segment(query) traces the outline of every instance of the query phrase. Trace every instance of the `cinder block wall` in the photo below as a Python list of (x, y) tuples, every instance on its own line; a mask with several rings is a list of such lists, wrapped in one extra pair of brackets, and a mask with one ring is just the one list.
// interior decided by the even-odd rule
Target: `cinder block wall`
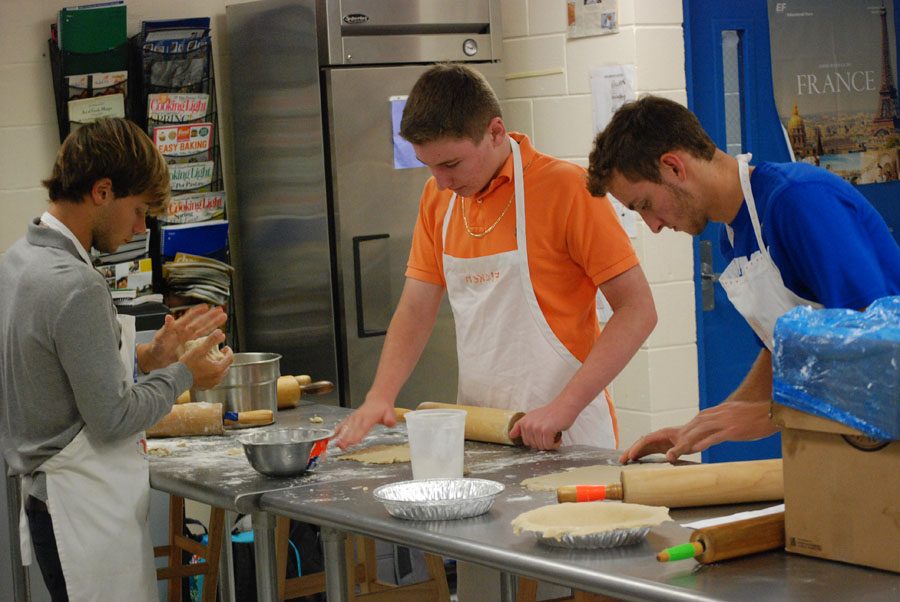
[[(566, 40), (566, 0), (501, 0), (504, 34), (504, 65), (510, 98), (503, 105), (508, 126), (529, 134), (541, 150), (585, 165), (592, 138), (588, 70), (595, 65), (635, 63), (639, 93), (654, 92), (686, 104), (681, 0), (619, 0), (620, 30), (618, 34)], [(28, 220), (45, 209), (45, 192), (39, 181), (47, 175), (58, 145), (49, 63), (46, 48), (49, 26), (59, 8), (92, 0), (1, 0), (0, 5), (0, 78), (7, 93), (0, 95), (0, 254), (23, 233)], [(654, 235), (638, 220), (638, 233), (634, 243), (650, 281), (661, 319), (656, 330), (613, 387), (621, 428), (621, 442), (625, 446), (646, 430), (684, 421), (696, 412), (698, 400), (691, 239), (683, 234)], [(135, 33), (142, 19), (209, 15), (212, 19), (224, 165), (231, 164), (228, 88), (225, 6), (240, 0), (128, 0), (129, 33)]]
[[(540, 150), (586, 166), (593, 136), (589, 76), (591, 67), (618, 64), (635, 64), (638, 93), (655, 93), (686, 104), (682, 0), (619, 0), (619, 33), (571, 40), (566, 39), (566, 0), (502, 0), (504, 57), (508, 99), (503, 106), (508, 128), (526, 132)], [(693, 280), (693, 250), (690, 236), (668, 232), (654, 236), (638, 217), (637, 237), (632, 240), (651, 285), (659, 316), (659, 324), (644, 346), (612, 385), (620, 426), (620, 443), (624, 447), (649, 430), (684, 422), (698, 410), (698, 390)]]

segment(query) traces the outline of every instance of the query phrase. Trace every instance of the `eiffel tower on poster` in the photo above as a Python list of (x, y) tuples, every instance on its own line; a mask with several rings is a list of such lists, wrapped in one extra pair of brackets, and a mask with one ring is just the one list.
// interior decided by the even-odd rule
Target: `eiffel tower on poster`
[(883, 0), (880, 7), (873, 8), (873, 13), (879, 15), (881, 20), (881, 83), (879, 91), (879, 101), (870, 128), (870, 132), (873, 137), (891, 136), (900, 131), (900, 113), (897, 102), (897, 89), (894, 84), (894, 79), (891, 64), (890, 53), (891, 49), (888, 36), (887, 13)]

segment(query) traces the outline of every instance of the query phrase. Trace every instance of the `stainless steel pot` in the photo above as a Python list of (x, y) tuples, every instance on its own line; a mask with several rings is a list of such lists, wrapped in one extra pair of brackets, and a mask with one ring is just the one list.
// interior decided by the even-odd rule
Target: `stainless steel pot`
[(216, 387), (206, 390), (191, 389), (191, 400), (197, 402), (222, 403), (225, 411), (242, 412), (252, 410), (271, 410), (274, 416), (277, 411), (277, 381), (280, 375), (280, 354), (270, 353), (245, 352), (234, 354), (234, 360), (224, 378)]

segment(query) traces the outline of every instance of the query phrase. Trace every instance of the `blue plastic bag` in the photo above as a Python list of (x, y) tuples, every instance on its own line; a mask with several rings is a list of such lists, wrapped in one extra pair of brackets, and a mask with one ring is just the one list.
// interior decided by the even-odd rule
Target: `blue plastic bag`
[(848, 425), (875, 439), (886, 440), (900, 440), (900, 295), (877, 300), (864, 312), (842, 309), (812, 309), (808, 307), (796, 307), (778, 319), (774, 331), (773, 376), (774, 401), (786, 406)]

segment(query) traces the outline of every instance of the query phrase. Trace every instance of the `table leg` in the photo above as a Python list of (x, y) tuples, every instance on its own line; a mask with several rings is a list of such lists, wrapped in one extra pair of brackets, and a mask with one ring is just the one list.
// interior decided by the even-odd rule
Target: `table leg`
[(501, 602), (515, 602), (516, 596), (516, 590), (517, 580), (515, 575), (507, 572), (500, 572), (500, 596)]
[(257, 511), (251, 514), (254, 537), (254, 546), (257, 592), (258, 602), (277, 602), (277, 590), (278, 592), (275, 547), (275, 517), (265, 512)]
[(218, 598), (219, 602), (236, 602), (235, 597), (234, 572), (232, 538), (231, 530), (236, 518), (236, 512), (226, 510), (224, 513), (224, 534), (219, 567), (218, 592)]
[(345, 532), (329, 527), (322, 526), (321, 533), (323, 543), (326, 595), (328, 602), (348, 602), (345, 541), (347, 536)]

